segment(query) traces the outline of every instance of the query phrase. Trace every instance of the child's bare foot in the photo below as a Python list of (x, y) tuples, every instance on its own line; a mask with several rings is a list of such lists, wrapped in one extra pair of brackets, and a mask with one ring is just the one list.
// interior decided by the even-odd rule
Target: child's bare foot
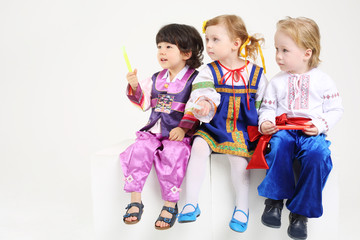
[[(168, 207), (173, 209), (173, 211), (170, 209), (166, 210), (162, 210), (158, 219), (155, 224), (155, 227), (162, 230), (170, 228), (174, 223), (176, 219), (176, 216), (178, 211), (177, 206), (175, 202), (172, 202), (166, 201), (164, 205), (164, 207)], [(167, 221), (169, 222), (164, 222)]]

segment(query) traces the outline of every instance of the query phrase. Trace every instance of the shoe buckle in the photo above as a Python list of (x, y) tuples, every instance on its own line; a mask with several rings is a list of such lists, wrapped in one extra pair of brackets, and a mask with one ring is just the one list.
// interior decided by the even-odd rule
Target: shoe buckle
[(169, 224), (171, 223), (171, 219), (167, 218), (163, 218), (163, 221)]

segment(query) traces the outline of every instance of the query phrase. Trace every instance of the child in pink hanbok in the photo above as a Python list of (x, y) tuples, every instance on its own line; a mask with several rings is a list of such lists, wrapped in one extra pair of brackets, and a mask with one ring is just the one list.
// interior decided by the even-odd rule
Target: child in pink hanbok
[(136, 75), (137, 71), (127, 73), (127, 79), (129, 84), (127, 88), (127, 95), (130, 101), (145, 111), (151, 109), (151, 114), (147, 125), (138, 131), (135, 143), (128, 147), (120, 156), (125, 182), (124, 191), (131, 193), (131, 203), (126, 207), (127, 211), (123, 218), (124, 223), (133, 224), (140, 221), (144, 206), (141, 199), (141, 193), (145, 182), (153, 164), (157, 174), (161, 189), (162, 199), (166, 202), (155, 224), (155, 229), (167, 229), (173, 226), (178, 212), (177, 203), (179, 196), (180, 187), (184, 177), (191, 149), (190, 137), (196, 127), (198, 122), (191, 112), (185, 115), (185, 109), (189, 109), (186, 104), (192, 90), (192, 83), (198, 73), (196, 69), (201, 65), (203, 48), (202, 38), (196, 29), (188, 25), (170, 24), (161, 28), (156, 37), (158, 51), (157, 56), (158, 61), (163, 70), (154, 74), (151, 78), (139, 82)]

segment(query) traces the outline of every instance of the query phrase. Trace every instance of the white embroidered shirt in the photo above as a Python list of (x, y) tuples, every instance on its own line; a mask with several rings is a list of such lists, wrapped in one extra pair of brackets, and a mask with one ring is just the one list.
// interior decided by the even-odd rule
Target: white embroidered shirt
[(325, 133), (338, 122), (342, 115), (343, 111), (341, 100), (341, 98), (333, 80), (326, 74), (317, 68), (314, 68), (308, 72), (300, 75), (283, 72), (278, 73), (270, 82), (267, 88), (259, 113), (259, 127), (264, 121), (268, 120), (275, 124), (275, 117), (286, 113), (288, 118), (299, 117), (310, 118), (312, 123), (317, 127), (320, 133)]

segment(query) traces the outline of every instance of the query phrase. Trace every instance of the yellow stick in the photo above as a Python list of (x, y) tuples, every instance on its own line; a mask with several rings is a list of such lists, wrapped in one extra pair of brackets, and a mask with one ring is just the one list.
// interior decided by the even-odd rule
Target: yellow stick
[(123, 53), (126, 64), (129, 71), (130, 72), (132, 72), (132, 69), (128, 58), (127, 54), (125, 50), (125, 48), (123, 45)]

